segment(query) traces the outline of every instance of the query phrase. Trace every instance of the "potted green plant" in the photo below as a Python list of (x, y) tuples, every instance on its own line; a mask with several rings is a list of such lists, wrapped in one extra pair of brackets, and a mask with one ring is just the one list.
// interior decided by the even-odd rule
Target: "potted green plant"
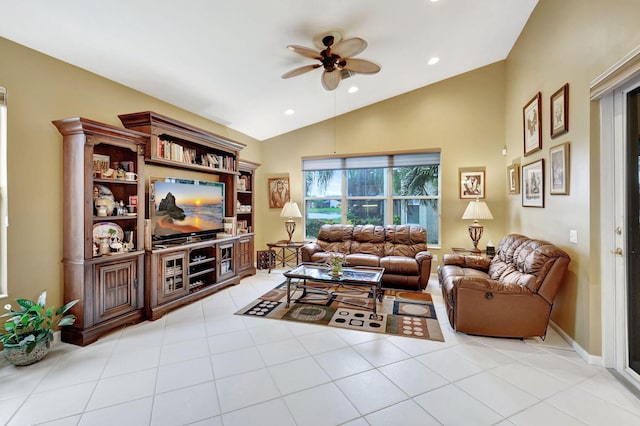
[(3, 345), (5, 357), (15, 365), (27, 365), (32, 364), (40, 360), (48, 353), (56, 328), (73, 324), (75, 316), (71, 314), (65, 315), (68, 310), (78, 302), (78, 300), (72, 301), (59, 308), (53, 307), (46, 308), (46, 290), (41, 293), (36, 303), (26, 299), (16, 299), (16, 303), (22, 308), (15, 312), (10, 305), (4, 305), (8, 312), (0, 316), (6, 319), (0, 334), (0, 341)]

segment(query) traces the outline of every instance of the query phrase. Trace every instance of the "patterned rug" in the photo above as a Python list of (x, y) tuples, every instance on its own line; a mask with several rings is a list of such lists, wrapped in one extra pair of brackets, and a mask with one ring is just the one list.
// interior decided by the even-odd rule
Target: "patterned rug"
[(377, 304), (377, 315), (371, 310), (374, 300), (366, 287), (338, 288), (334, 285), (322, 284), (308, 284), (316, 289), (307, 290), (307, 295), (302, 297), (303, 292), (299, 289), (294, 293), (292, 286), (291, 306), (286, 308), (287, 286), (285, 281), (234, 314), (264, 318), (303, 322), (342, 328), (439, 341), (445, 341), (437, 319), (435, 310), (430, 294), (410, 291), (385, 289), (383, 301)]

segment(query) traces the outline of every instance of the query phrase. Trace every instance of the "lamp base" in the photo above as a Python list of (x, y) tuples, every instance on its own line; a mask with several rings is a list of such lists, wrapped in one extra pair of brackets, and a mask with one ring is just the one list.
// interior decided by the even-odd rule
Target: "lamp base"
[(296, 224), (294, 220), (288, 220), (286, 221), (285, 222), (285, 228), (288, 234), (288, 241), (287, 239), (288, 244), (294, 243), (292, 237), (295, 230), (295, 228)]
[(477, 221), (473, 224), (468, 226), (469, 235), (473, 243), (473, 248), (469, 250), (473, 254), (480, 254), (481, 250), (477, 247), (480, 239), (481, 239), (483, 232), (483, 226), (478, 224), (477, 225)]

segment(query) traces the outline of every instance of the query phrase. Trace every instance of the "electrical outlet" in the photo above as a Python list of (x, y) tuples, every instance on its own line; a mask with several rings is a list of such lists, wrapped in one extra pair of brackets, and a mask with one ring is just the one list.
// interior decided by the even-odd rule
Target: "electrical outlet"
[(433, 254), (432, 257), (432, 261), (437, 262), (438, 260), (438, 256), (437, 254)]
[(578, 242), (577, 230), (570, 230), (569, 237), (569, 242), (573, 244), (577, 244)]

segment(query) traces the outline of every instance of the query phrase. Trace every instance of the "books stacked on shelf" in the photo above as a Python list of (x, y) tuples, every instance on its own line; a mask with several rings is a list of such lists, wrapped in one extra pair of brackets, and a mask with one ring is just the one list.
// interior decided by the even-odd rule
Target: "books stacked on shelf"
[(190, 164), (195, 164), (196, 158), (196, 150), (192, 148), (188, 148), (171, 141), (158, 138), (157, 155), (158, 157), (174, 161), (182, 162)]
[(210, 154), (204, 154), (200, 156), (200, 164), (206, 167), (231, 171), (235, 170), (235, 165), (236, 163), (235, 158), (229, 156), (225, 156), (213, 154), (209, 153)]

